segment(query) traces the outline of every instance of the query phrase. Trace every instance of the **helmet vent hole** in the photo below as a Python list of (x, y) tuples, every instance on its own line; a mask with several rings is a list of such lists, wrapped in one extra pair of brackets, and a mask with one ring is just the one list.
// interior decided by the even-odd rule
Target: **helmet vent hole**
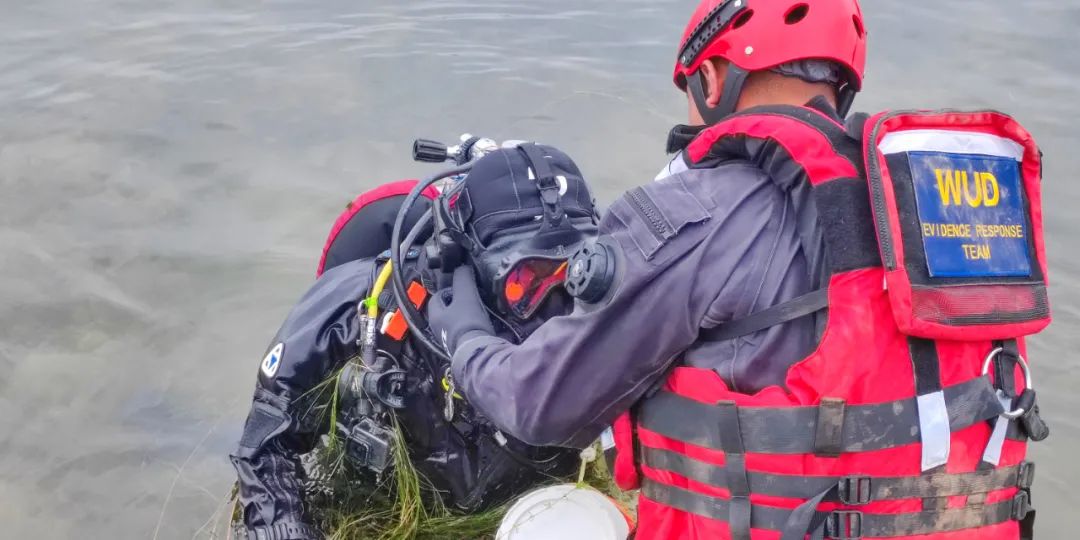
[(859, 38), (863, 37), (865, 32), (863, 24), (861, 18), (857, 15), (853, 15), (853, 21), (856, 33)]
[(747, 10), (737, 18), (734, 22), (732, 26), (733, 29), (737, 29), (747, 24), (754, 15), (754, 10)]
[(802, 21), (808, 14), (810, 7), (807, 3), (802, 3), (797, 5), (796, 5), (789, 9), (785, 16), (785, 22), (789, 25), (793, 25)]

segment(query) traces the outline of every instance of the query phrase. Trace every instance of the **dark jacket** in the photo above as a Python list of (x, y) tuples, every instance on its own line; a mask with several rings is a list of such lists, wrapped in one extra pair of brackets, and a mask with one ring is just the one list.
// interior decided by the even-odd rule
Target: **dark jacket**
[[(593, 305), (579, 302), (573, 314), (549, 320), (519, 346), (495, 337), (479, 337), (463, 343), (454, 354), (453, 375), (473, 405), (504, 430), (531, 444), (581, 446), (589, 444), (621, 413), (658, 384), (675, 364), (714, 369), (731, 387), (750, 394), (770, 385), (783, 385), (787, 368), (814, 345), (815, 321), (808, 317), (728, 342), (696, 343), (699, 331), (799, 296), (816, 288), (800, 239), (795, 210), (789, 197), (752, 163), (731, 162), (707, 169), (690, 169), (663, 178), (619, 199), (601, 220), (599, 241), (610, 245), (618, 256), (615, 282), (605, 298)], [(642, 195), (662, 214), (659, 229), (650, 213), (640, 209)]]

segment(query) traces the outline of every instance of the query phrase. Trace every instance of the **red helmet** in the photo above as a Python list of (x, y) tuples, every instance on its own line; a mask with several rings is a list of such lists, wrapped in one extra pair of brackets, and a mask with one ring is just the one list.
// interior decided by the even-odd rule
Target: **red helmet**
[[(819, 59), (834, 62), (847, 72), (840, 103), (850, 106), (850, 101), (861, 88), (866, 58), (866, 35), (858, 0), (702, 0), (685, 30), (674, 72), (675, 83), (680, 89), (687, 90), (687, 84), (705, 60), (716, 57), (726, 59), (741, 76), (727, 77), (738, 79), (735, 94), (739, 94), (746, 73), (774, 68), (779, 65), (800, 60)], [(738, 100), (736, 96), (725, 96), (725, 101)], [(735, 101), (729, 103), (733, 111)], [(843, 93), (850, 94), (845, 101)]]

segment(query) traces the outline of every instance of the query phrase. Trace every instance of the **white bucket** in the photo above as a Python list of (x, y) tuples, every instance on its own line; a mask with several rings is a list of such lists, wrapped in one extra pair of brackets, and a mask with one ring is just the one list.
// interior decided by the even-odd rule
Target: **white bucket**
[(496, 536), (496, 540), (625, 540), (631, 532), (631, 526), (627, 518), (614, 501), (595, 490), (568, 484), (542, 488), (526, 494), (511, 507), (502, 521)]

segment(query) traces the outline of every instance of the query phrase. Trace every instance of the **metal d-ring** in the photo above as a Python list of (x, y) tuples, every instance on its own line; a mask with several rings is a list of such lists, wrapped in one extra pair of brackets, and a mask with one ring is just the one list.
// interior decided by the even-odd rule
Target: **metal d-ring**
[[(1017, 354), (1017, 358), (1021, 367), (1025, 381), (1025, 391), (1034, 391), (1032, 377), (1030, 367), (1023, 355)], [(984, 376), (988, 374), (990, 365), (995, 358), (1004, 351), (1004, 348), (999, 347), (992, 350), (987, 356), (983, 364), (982, 373)], [(1012, 411), (1005, 412), (1001, 415), (1011, 420), (1015, 420), (1023, 416), (1027, 411), (1025, 407), (1020, 407)]]

